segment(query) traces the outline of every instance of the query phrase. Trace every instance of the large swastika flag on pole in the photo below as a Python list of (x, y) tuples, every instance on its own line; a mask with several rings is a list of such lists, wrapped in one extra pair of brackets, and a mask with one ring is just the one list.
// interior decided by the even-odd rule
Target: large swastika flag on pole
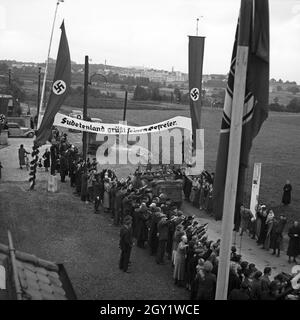
[(45, 111), (41, 124), (36, 136), (35, 144), (38, 146), (44, 145), (49, 138), (51, 134), (51, 130), (54, 120), (56, 114), (59, 110), (69, 92), (71, 81), (71, 62), (69, 48), (67, 39), (65, 31), (64, 22), (63, 22), (60, 28), (61, 30), (61, 35), (58, 53), (57, 57), (54, 77), (53, 82), (51, 88), (51, 92)]
[(203, 64), (204, 46), (205, 38), (197, 36), (189, 36), (189, 62), (189, 79), (190, 111), (192, 122), (193, 142), (193, 146), (195, 149), (196, 134), (196, 130), (200, 129), (201, 121), (201, 109), (202, 103), (201, 99), (202, 87), (202, 74)]
[[(244, 194), (245, 171), (248, 165), (248, 160), (253, 138), (255, 138), (268, 115), (269, 81), (269, 13), (268, 0), (253, 0), (253, 17), (251, 23), (250, 41), (246, 82), (246, 89), (243, 108), (243, 121), (240, 160), (238, 183), (236, 201), (236, 208), (243, 202)], [(237, 47), (237, 31), (232, 55), (231, 66), (227, 85), (219, 143), (214, 184), (213, 198), (215, 218), (218, 220), (222, 218), (223, 211), (224, 193), (226, 176), (231, 119), (233, 93), (235, 74), (235, 67)], [(236, 209), (235, 219), (235, 226), (239, 227), (239, 215)]]

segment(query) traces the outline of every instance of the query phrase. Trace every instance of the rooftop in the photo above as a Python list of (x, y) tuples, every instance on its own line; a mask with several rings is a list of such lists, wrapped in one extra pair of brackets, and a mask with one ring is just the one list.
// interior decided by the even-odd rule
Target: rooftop
[[(34, 255), (18, 251), (15, 251), (15, 264), (17, 272), (17, 277), (19, 282), (21, 293), (21, 300), (60, 300), (77, 299), (73, 288), (65, 270), (62, 264), (58, 264), (38, 258)], [(17, 287), (14, 282), (12, 261), (9, 247), (3, 244), (0, 244), (0, 267), (1, 265), (5, 268), (6, 284), (6, 288), (0, 287), (0, 300), (15, 300), (17, 296)], [(3, 278), (3, 267), (2, 269), (1, 277)]]

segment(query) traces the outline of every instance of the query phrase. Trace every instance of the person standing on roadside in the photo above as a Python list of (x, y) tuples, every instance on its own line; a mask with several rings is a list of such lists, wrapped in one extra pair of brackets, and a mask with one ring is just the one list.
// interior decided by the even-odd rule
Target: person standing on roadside
[(288, 262), (291, 263), (291, 257), (293, 257), (293, 262), (297, 263), (296, 258), (300, 253), (300, 229), (298, 221), (294, 221), (293, 226), (289, 229), (288, 233), (289, 239), (290, 237), (289, 241), (287, 253), (288, 257), (289, 257)]
[(45, 171), (48, 172), (48, 168), (50, 167), (50, 158), (51, 154), (49, 150), (47, 148), (46, 150), (42, 157), (44, 159), (44, 163)]
[(19, 149), (18, 150), (19, 161), (20, 169), (23, 169), (22, 165), (23, 166), (25, 166), (25, 157), (27, 154), (31, 154), (25, 150), (23, 144), (21, 144)]
[(289, 180), (286, 180), (286, 183), (283, 188), (283, 192), (282, 201), (283, 205), (287, 205), (290, 204), (291, 200), (291, 195), (292, 187)]
[(119, 264), (119, 268), (124, 271), (124, 272), (129, 273), (128, 268), (130, 257), (131, 252), (133, 244), (132, 225), (132, 218), (129, 216), (125, 216), (123, 226), (121, 227), (120, 234), (120, 239), (119, 246), (121, 250), (121, 254)]

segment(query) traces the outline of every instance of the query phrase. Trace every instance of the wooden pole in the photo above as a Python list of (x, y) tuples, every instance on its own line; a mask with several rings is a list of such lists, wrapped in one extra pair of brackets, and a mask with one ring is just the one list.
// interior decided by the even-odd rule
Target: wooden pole
[(8, 233), (9, 249), (12, 267), (14, 284), (15, 286), (17, 298), (17, 300), (22, 300), (22, 293), (21, 288), (18, 277), (18, 273), (17, 269), (15, 253), (15, 247), (14, 249), (11, 233), (8, 229)]
[(243, 110), (245, 94), (248, 57), (250, 26), (252, 14), (252, 0), (241, 0), (241, 4), (239, 26), (238, 43), (236, 57), (234, 89), (232, 105), (231, 120), (229, 143), (227, 168), (225, 189), (222, 224), (222, 232), (220, 248), (220, 253), (218, 271), (216, 293), (215, 300), (227, 300), (228, 284), (230, 264), (230, 255), (232, 243), (232, 234), (233, 230), (237, 188), (238, 176), (239, 170), (242, 124)]
[(41, 113), (43, 106), (44, 101), (44, 97), (46, 86), (47, 77), (49, 60), (50, 57), (51, 47), (53, 35), (56, 17), (57, 15), (58, 6), (60, 2), (61, 1), (57, 1), (53, 20), (51, 33), (49, 47), (48, 46), (48, 51), (46, 63), (44, 75), (42, 90), (41, 95), (41, 99), (40, 101), (38, 115), (39, 113), (38, 122), (37, 129), (38, 129), (41, 123)]
[(37, 119), (39, 119), (39, 115), (40, 107), (39, 109), (40, 97), (40, 90), (41, 74), (41, 67), (39, 67), (38, 70), (38, 90), (37, 105)]
[(123, 121), (127, 120), (126, 119), (127, 104), (128, 93), (126, 89), (125, 93), (124, 106), (123, 117)]

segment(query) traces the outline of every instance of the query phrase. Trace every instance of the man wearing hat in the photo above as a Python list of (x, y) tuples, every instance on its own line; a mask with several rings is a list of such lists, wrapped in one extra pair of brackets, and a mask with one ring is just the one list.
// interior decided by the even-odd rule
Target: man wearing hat
[(161, 218), (161, 210), (159, 207), (158, 208), (154, 202), (155, 206), (151, 204), (151, 209), (152, 213), (150, 221), (150, 228), (148, 236), (149, 236), (148, 243), (150, 249), (150, 253), (151, 255), (155, 255), (157, 252), (158, 244), (157, 227), (158, 223)]
[(121, 182), (117, 182), (115, 194), (115, 201), (113, 205), (114, 205), (114, 225), (118, 226), (121, 221), (122, 201), (124, 195), (124, 191), (122, 190), (122, 186)]
[(132, 220), (131, 216), (125, 216), (124, 219), (124, 223), (120, 231), (120, 239), (119, 246), (121, 250), (121, 254), (119, 264), (119, 268), (124, 271), (124, 272), (129, 273), (128, 268), (132, 246), (133, 245), (132, 228)]

